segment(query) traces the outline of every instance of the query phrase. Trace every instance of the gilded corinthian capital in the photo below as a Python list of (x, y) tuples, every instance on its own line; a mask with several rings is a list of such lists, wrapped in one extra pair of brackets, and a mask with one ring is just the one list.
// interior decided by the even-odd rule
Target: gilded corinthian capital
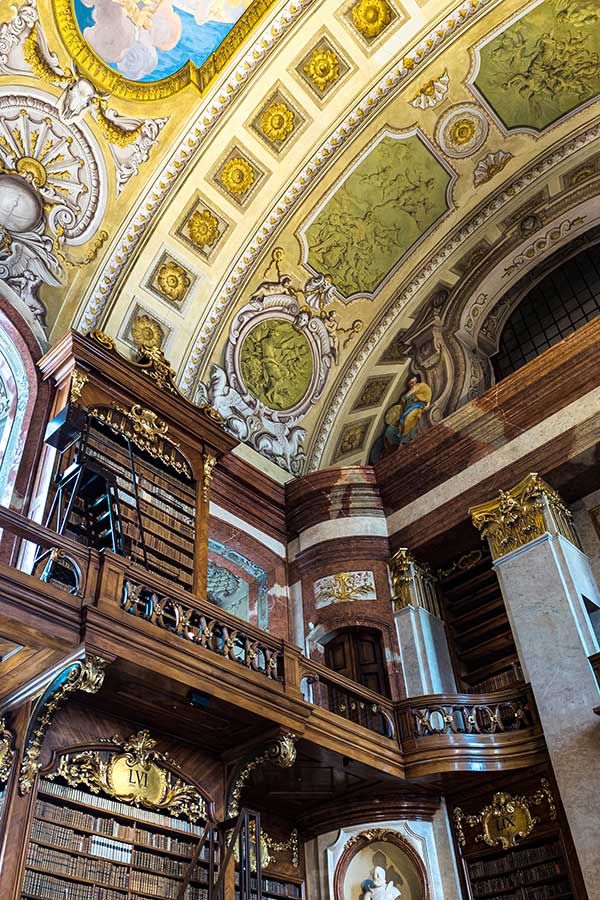
[(497, 498), (470, 508), (469, 513), (475, 526), (481, 533), (482, 540), (487, 538), (492, 558), (496, 559), (548, 532), (552, 534), (561, 534), (568, 540), (578, 546), (578, 541), (571, 522), (572, 516), (557, 492), (546, 483), (535, 473), (531, 473), (518, 484), (507, 491), (500, 491)]
[(426, 609), (435, 616), (440, 616), (438, 597), (435, 576), (427, 564), (419, 563), (410, 551), (406, 548), (399, 548), (395, 555), (387, 562), (392, 585), (392, 599), (395, 612), (408, 606), (419, 607)]

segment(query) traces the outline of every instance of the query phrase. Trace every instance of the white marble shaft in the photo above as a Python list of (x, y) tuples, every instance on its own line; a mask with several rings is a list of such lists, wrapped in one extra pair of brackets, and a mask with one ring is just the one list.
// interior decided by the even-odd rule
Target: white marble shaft
[(600, 859), (597, 828), (591, 826), (597, 819), (600, 802), (600, 719), (592, 710), (600, 705), (600, 692), (588, 656), (598, 651), (598, 644), (582, 597), (600, 605), (600, 596), (586, 556), (563, 537), (547, 533), (499, 559), (495, 564), (525, 678), (532, 686), (554, 772), (578, 855), (589, 897), (600, 899)]
[(408, 698), (429, 694), (452, 693), (456, 691), (456, 687), (444, 624), (440, 619), (421, 607), (407, 606), (397, 611), (394, 615), (400, 650), (402, 668)]

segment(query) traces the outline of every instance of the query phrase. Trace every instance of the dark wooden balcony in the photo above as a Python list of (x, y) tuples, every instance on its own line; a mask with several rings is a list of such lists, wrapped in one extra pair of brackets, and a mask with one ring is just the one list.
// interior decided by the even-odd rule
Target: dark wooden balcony
[[(524, 684), (481, 695), (467, 694), (431, 695), (394, 703), (304, 656), (296, 645), (273, 636), (181, 588), (178, 584), (112, 552), (92, 550), (65, 536), (61, 536), (11, 510), (1, 508), (0, 515), (2, 562), (0, 568), (3, 588), (0, 597), (0, 630), (33, 651), (30, 676), (34, 679), (79, 646), (110, 661), (112, 671), (119, 669), (141, 684), (173, 683), (216, 699), (229, 714), (255, 719), (257, 732), (269, 727), (285, 728), (310, 743), (396, 777), (416, 777), (454, 771), (509, 769), (533, 764), (543, 757), (543, 739), (529, 687)], [(24, 688), (23, 676), (13, 672), (2, 679), (2, 697)]]

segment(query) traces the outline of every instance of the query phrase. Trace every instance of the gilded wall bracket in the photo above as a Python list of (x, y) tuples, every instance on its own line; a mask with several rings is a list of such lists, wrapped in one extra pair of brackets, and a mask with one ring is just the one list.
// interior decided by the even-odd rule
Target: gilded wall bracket
[(241, 793), (252, 772), (260, 766), (270, 763), (280, 768), (291, 768), (296, 760), (296, 752), (295, 743), (297, 736), (292, 733), (284, 733), (273, 740), (264, 750), (249, 761), (241, 765), (237, 771), (237, 776), (230, 790), (227, 811), (229, 816), (233, 817), (238, 815), (240, 808)]

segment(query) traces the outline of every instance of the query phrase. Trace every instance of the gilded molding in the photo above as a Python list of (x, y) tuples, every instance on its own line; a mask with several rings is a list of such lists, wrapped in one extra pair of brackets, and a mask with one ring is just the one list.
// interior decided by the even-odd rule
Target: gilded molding
[(95, 655), (90, 655), (72, 663), (57, 675), (38, 700), (32, 712), (25, 741), (19, 779), (19, 790), (23, 796), (30, 792), (40, 768), (39, 759), (45, 735), (57, 711), (71, 693), (78, 691), (95, 694), (103, 685), (107, 661)]
[(240, 803), (242, 790), (251, 774), (254, 770), (268, 762), (281, 768), (289, 768), (294, 765), (296, 758), (295, 742), (298, 737), (292, 733), (286, 733), (279, 736), (270, 743), (264, 751), (242, 766), (238, 772), (237, 777), (230, 792), (227, 810), (230, 817), (238, 815), (240, 808)]
[(440, 619), (441, 616), (435, 576), (429, 566), (418, 562), (410, 551), (406, 548), (399, 548), (395, 555), (387, 562), (392, 584), (392, 599), (394, 612), (409, 606), (424, 608)]
[(482, 539), (487, 539), (492, 557), (494, 560), (526, 544), (545, 533), (560, 534), (572, 543), (579, 545), (572, 524), (572, 516), (558, 494), (535, 473), (531, 473), (512, 489), (500, 492), (497, 498), (469, 509), (473, 524), (480, 531)]
[(557, 816), (555, 803), (548, 780), (542, 777), (538, 790), (530, 795), (512, 797), (509, 793), (499, 792), (494, 794), (491, 804), (486, 806), (475, 815), (465, 815), (459, 806), (454, 811), (453, 816), (457, 831), (459, 845), (464, 848), (467, 843), (463, 825), (465, 823), (472, 828), (481, 825), (481, 832), (475, 836), (475, 843), (485, 843), (489, 846), (505, 849), (516, 846), (521, 838), (526, 838), (542, 820), (531, 814), (530, 806), (539, 806), (545, 801), (548, 806), (550, 820), (555, 821)]
[(6, 783), (10, 775), (15, 756), (15, 752), (12, 748), (14, 740), (12, 733), (7, 727), (6, 721), (4, 717), (0, 717), (0, 784)]
[(171, 773), (163, 764), (171, 762), (166, 755), (156, 750), (156, 743), (147, 730), (143, 730), (124, 741), (117, 736), (111, 740), (122, 752), (112, 753), (105, 759), (105, 751), (85, 751), (72, 755), (67, 754), (61, 757), (58, 768), (48, 776), (49, 780), (62, 779), (71, 787), (85, 786), (93, 793), (103, 793), (123, 803), (167, 813), (177, 817), (184, 817), (194, 823), (207, 818), (206, 801), (196, 789)]

